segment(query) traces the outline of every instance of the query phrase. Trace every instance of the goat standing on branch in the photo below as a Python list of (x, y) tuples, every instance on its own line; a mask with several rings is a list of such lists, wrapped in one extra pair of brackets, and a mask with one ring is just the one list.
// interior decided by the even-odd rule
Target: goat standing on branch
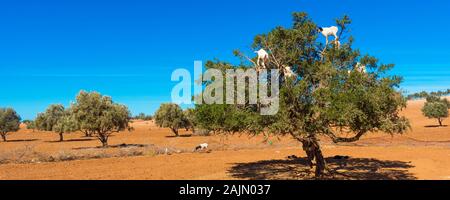
[[(325, 28), (320, 27), (318, 28), (318, 32), (320, 32), (326, 39), (326, 45), (330, 44), (329, 43), (328, 37), (330, 36), (334, 36), (335, 37), (335, 41), (338, 41), (339, 39), (338, 35), (339, 28), (335, 26), (330, 26), (332, 27), (323, 27)], [(335, 42), (335, 44), (341, 44), (336, 42)]]
[(297, 74), (294, 72), (293, 71), (291, 68), (292, 67), (284, 67), (284, 72), (285, 76), (289, 78), (296, 77), (297, 77)]
[[(359, 62), (354, 66), (354, 67), (353, 71), (357, 71), (357, 72), (365, 74), (367, 73), (367, 69), (366, 65), (364, 65)], [(351, 74), (352, 70), (350, 70), (349, 69), (348, 74)]]
[(254, 52), (258, 55), (257, 62), (258, 68), (261, 67), (264, 69), (266, 69), (266, 62), (268, 62), (269, 58), (269, 54), (263, 49), (258, 50), (260, 51), (256, 51)]
[(364, 65), (359, 62), (358, 62), (355, 67), (356, 71), (358, 71), (360, 73), (367, 73), (367, 69), (365, 65)]

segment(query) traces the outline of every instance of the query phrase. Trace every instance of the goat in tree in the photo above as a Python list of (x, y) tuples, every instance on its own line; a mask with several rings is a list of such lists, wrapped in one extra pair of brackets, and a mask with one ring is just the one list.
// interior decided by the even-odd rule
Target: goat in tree
[(266, 67), (265, 63), (269, 60), (269, 56), (268, 52), (263, 49), (258, 50), (260, 51), (256, 51), (254, 52), (258, 55), (257, 62), (258, 67), (262, 66), (264, 70)]
[(284, 72), (285, 76), (289, 78), (295, 77), (298, 75), (290, 68), (292, 67), (284, 67)]
[(366, 66), (358, 62), (355, 67), (356, 70), (361, 73), (367, 73), (367, 69)]
[[(328, 37), (330, 36), (334, 36), (335, 37), (335, 41), (339, 41), (337, 40), (339, 39), (337, 33), (338, 35), (339, 28), (335, 26), (330, 26), (332, 27), (320, 27), (318, 28), (318, 32), (320, 32), (326, 39), (326, 45), (330, 44), (329, 43)], [(338, 46), (340, 46), (340, 42), (338, 43), (334, 43)]]
[[(364, 65), (359, 62), (354, 66), (354, 71), (356, 71), (360, 73), (365, 73), (363, 74), (367, 73), (367, 69), (366, 65)], [(349, 69), (348, 74), (351, 74), (352, 70), (350, 70)]]

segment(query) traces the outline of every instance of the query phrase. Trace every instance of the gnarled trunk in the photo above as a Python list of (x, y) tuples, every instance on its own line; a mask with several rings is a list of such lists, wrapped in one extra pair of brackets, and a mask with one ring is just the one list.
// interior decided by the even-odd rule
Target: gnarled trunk
[(174, 128), (171, 128), (172, 132), (174, 133), (176, 137), (179, 137), (179, 134), (178, 129)]
[(107, 148), (108, 146), (108, 136), (103, 134), (98, 134), (98, 139), (101, 141), (102, 145), (103, 148)]
[(1, 136), (4, 142), (7, 142), (6, 136), (7, 135), (2, 133)]
[(59, 133), (59, 138), (60, 136), (59, 142), (63, 142), (64, 140), (63, 133)]
[(82, 132), (85, 134), (85, 137), (92, 137), (92, 133), (88, 130), (86, 130)]
[(320, 145), (317, 138), (313, 136), (305, 139), (301, 141), (303, 145), (303, 149), (306, 153), (308, 158), (308, 162), (311, 168), (313, 169), (314, 165), (313, 161), (315, 161), (315, 166), (316, 167), (315, 171), (315, 175), (318, 179), (319, 178), (323, 175), (326, 168), (326, 162), (320, 147)]

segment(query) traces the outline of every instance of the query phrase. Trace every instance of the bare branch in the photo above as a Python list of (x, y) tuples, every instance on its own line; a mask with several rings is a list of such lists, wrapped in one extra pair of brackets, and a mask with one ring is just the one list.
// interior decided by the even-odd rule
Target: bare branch
[(334, 134), (331, 130), (326, 130), (324, 134), (331, 138), (334, 143), (350, 143), (358, 141), (361, 137), (365, 135), (366, 131), (361, 131), (353, 137), (349, 138), (339, 137)]

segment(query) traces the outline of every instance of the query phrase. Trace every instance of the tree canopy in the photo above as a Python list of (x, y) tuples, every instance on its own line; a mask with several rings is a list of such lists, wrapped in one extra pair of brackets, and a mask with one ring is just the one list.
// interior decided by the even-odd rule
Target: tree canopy
[(7, 140), (7, 135), (12, 132), (17, 132), (20, 128), (21, 121), (21, 117), (17, 114), (15, 110), (10, 108), (0, 108), (0, 134), (4, 142), (8, 141)]
[[(289, 78), (282, 72), (279, 79), (280, 85), (280, 108), (278, 114), (271, 116), (264, 116), (259, 114), (260, 106), (250, 105), (196, 105), (196, 118), (199, 124), (212, 131), (227, 133), (243, 132), (251, 134), (263, 134), (290, 135), (301, 143), (311, 165), (315, 159), (316, 176), (322, 176), (326, 169), (326, 165), (319, 142), (319, 137), (329, 137), (334, 143), (355, 142), (368, 133), (381, 131), (390, 134), (403, 134), (410, 126), (408, 120), (399, 115), (400, 110), (406, 107), (406, 99), (397, 90), (403, 78), (396, 76), (392, 76), (387, 73), (395, 65), (380, 63), (378, 59), (369, 55), (362, 55), (358, 49), (353, 48), (354, 38), (348, 34), (351, 21), (348, 15), (336, 20), (336, 25), (340, 28), (339, 39), (342, 44), (339, 49), (333, 42), (326, 46), (318, 39), (318, 26), (310, 19), (306, 13), (293, 13), (293, 24), (291, 28), (277, 27), (268, 33), (255, 36), (252, 46), (253, 50), (266, 49), (270, 55), (269, 63), (265, 63), (269, 69), (283, 69), (289, 66), (298, 76), (294, 78)], [(250, 58), (240, 51), (234, 53), (241, 58), (241, 63), (237, 65), (217, 60), (206, 62), (206, 69), (217, 69), (221, 70), (242, 68), (247, 69), (255, 68), (255, 58)], [(354, 69), (357, 64), (367, 66), (367, 74)], [(204, 86), (212, 83), (203, 81)]]
[(158, 126), (166, 128), (170, 128), (177, 138), (179, 135), (179, 129), (188, 127), (189, 126), (188, 121), (180, 106), (176, 104), (162, 104), (158, 110), (156, 112), (154, 118), (155, 118), (155, 122)]
[(76, 98), (76, 102), (71, 105), (71, 109), (74, 120), (78, 122), (77, 126), (81, 130), (90, 134), (91, 134), (99, 139), (104, 147), (108, 147), (108, 138), (114, 133), (126, 130), (129, 126), (131, 115), (127, 107), (120, 104), (114, 103), (111, 97), (101, 95), (100, 93), (94, 92), (89, 92), (81, 91)]
[(35, 124), (37, 129), (43, 131), (53, 131), (55, 126), (58, 122), (64, 115), (65, 113), (65, 109), (63, 105), (58, 104), (54, 104), (49, 106), (44, 113), (39, 113), (37, 117), (36, 116)]
[(74, 115), (70, 109), (66, 110), (65, 110), (63, 115), (59, 118), (57, 122), (53, 127), (53, 131), (59, 134), (61, 143), (64, 139), (63, 134), (66, 133), (71, 133), (75, 132), (79, 130), (79, 124), (76, 119)]
[(444, 119), (449, 117), (449, 109), (448, 105), (443, 102), (437, 101), (433, 101), (429, 102), (426, 102), (425, 105), (422, 110), (424, 116), (425, 116), (431, 119), (437, 119), (439, 123), (439, 126), (443, 126), (443, 121)]

